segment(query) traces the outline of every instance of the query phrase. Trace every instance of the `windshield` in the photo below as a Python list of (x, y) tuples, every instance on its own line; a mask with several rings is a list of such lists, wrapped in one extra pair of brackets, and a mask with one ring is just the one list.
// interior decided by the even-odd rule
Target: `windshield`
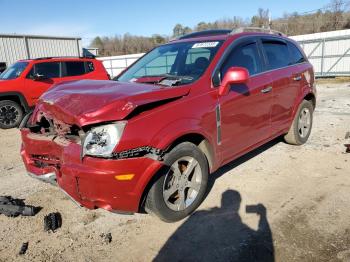
[(115, 80), (123, 82), (137, 82), (167, 85), (169, 86), (187, 84), (193, 82), (202, 76), (220, 47), (223, 41), (203, 41), (201, 42), (189, 42), (169, 44), (157, 47), (140, 59)]
[(7, 69), (0, 75), (0, 79), (7, 80), (14, 79), (20, 76), (23, 71), (24, 71), (28, 64), (28, 62), (18, 62), (12, 65)]

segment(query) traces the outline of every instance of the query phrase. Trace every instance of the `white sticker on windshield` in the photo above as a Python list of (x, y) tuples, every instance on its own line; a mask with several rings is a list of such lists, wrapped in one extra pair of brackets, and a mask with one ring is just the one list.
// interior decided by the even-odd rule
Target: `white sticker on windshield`
[(204, 42), (200, 43), (197, 43), (192, 46), (192, 48), (210, 48), (215, 47), (217, 46), (219, 42)]

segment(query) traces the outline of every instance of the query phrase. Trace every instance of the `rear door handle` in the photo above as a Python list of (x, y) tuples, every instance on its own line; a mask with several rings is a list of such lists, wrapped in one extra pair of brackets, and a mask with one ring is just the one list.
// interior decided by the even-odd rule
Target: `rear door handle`
[(261, 93), (267, 93), (271, 92), (273, 88), (271, 87), (273, 86), (269, 86), (261, 90)]
[(292, 79), (295, 81), (299, 81), (303, 78), (302, 77), (301, 75), (297, 76), (296, 76)]

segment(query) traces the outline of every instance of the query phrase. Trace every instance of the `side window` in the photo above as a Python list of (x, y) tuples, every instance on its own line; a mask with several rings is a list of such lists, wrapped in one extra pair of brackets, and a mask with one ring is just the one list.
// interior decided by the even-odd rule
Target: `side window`
[(267, 57), (270, 70), (275, 69), (281, 68), (289, 65), (289, 52), (287, 44), (283, 42), (275, 40), (263, 40), (263, 48)]
[(304, 62), (305, 62), (305, 58), (299, 49), (292, 43), (288, 43), (289, 48), (290, 52), (290, 65), (297, 64)]
[(47, 78), (59, 78), (60, 76), (60, 62), (45, 62), (43, 63), (39, 63), (35, 64), (31, 71), (29, 75), (32, 76), (35, 74), (43, 75), (44, 76)]
[(70, 62), (64, 62), (65, 66), (65, 75), (63, 76), (76, 76), (85, 74), (85, 67), (84, 62), (74, 61)]
[(95, 70), (94, 65), (94, 63), (92, 62), (85, 62), (86, 68), (87, 73), (93, 72)]
[(223, 77), (227, 70), (231, 67), (242, 67), (246, 68), (249, 72), (250, 75), (254, 75), (259, 73), (262, 72), (262, 65), (261, 60), (259, 54), (258, 48), (256, 43), (250, 43), (245, 45), (236, 48), (231, 52), (227, 59), (224, 63), (220, 71), (221, 77)]

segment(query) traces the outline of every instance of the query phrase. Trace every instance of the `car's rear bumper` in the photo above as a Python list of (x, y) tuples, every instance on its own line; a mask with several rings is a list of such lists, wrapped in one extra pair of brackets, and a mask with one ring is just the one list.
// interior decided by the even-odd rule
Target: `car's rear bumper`
[[(55, 184), (57, 180), (57, 185), (75, 201), (81, 205), (90, 209), (97, 208), (102, 208), (111, 211), (115, 211), (138, 212), (141, 197), (146, 186), (152, 177), (161, 167), (162, 163), (156, 160), (145, 157), (132, 158), (126, 159), (111, 159), (88, 157), (81, 158), (81, 145), (57, 138), (47, 137), (30, 133), (28, 129), (22, 129), (22, 142), (21, 153), (24, 163), (29, 174), (43, 181)], [(117, 177), (124, 174), (135, 174), (131, 180), (118, 180)]]

